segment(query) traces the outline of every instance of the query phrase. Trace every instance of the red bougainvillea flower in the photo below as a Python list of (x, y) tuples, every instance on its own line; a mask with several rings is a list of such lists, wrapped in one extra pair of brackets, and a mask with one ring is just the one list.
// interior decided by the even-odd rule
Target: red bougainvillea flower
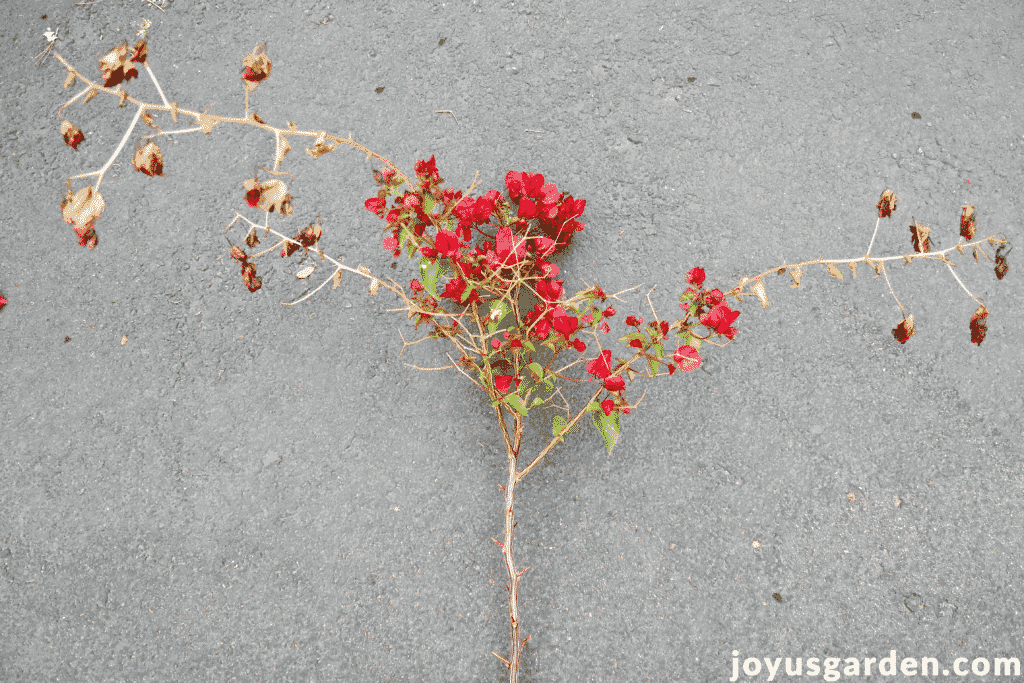
[(555, 331), (563, 335), (566, 341), (575, 333), (579, 322), (577, 318), (566, 313), (564, 308), (559, 305), (554, 313), (552, 323)]
[(436, 165), (435, 156), (433, 154), (429, 160), (419, 160), (414, 165), (414, 170), (417, 175), (427, 175), (429, 176), (436, 175), (438, 172)]
[(602, 322), (598, 329), (602, 332), (606, 334), (610, 332), (610, 328), (607, 323), (608, 322)]
[(625, 386), (624, 379), (619, 375), (606, 378), (603, 385), (605, 389), (615, 392), (624, 390)]
[(612, 355), (610, 350), (604, 350), (599, 357), (588, 362), (586, 366), (586, 371), (599, 379), (604, 379), (611, 373), (611, 357)]
[(534, 238), (535, 246), (536, 250), (543, 256), (547, 256), (553, 253), (556, 249), (557, 245), (555, 241), (547, 237), (540, 237)]
[(678, 348), (672, 358), (678, 363), (681, 370), (688, 372), (693, 371), (699, 368), (701, 363), (701, 359), (697, 350), (692, 346), (686, 345)]
[(394, 236), (389, 236), (383, 240), (383, 246), (389, 251), (393, 252), (393, 254), (397, 256), (399, 252), (398, 247), (398, 241)]
[(465, 280), (457, 277), (450, 281), (446, 286), (446, 291), (440, 296), (443, 298), (449, 298), (455, 303), (468, 306), (472, 304), (480, 304), (484, 303), (476, 289), (471, 290), (467, 298), (463, 302), (463, 298), (467, 285)]
[(733, 340), (738, 331), (736, 328), (731, 326), (741, 312), (737, 311), (732, 311), (728, 305), (724, 303), (719, 303), (710, 310), (700, 316), (700, 320), (701, 324), (719, 334), (725, 335), (728, 339)]
[(1, 309), (9, 303), (5, 298), (1, 297), (0, 298), (0, 309)]
[(643, 322), (643, 318), (632, 315), (628, 315), (625, 323), (629, 326), (640, 326)]
[(585, 343), (578, 338), (572, 341), (572, 346), (577, 352), (582, 353), (586, 351), (587, 347)]
[(511, 385), (513, 378), (511, 375), (496, 375), (494, 380), (495, 386), (499, 391), (504, 392), (508, 391)]
[(475, 199), (468, 197), (461, 199), (455, 207), (454, 212), (459, 219), (459, 226), (468, 228), (473, 225), (487, 223), (494, 212), (496, 202), (501, 195), (498, 191), (492, 189), (483, 196)]
[(558, 275), (560, 271), (559, 267), (555, 264), (537, 260), (536, 265), (545, 277), (553, 279)]
[(601, 407), (606, 416), (610, 416), (610, 415), (614, 410), (615, 404), (613, 400), (607, 399), (601, 403)]
[(628, 346), (636, 348), (643, 348), (644, 342), (640, 339), (634, 339), (629, 342)]
[(537, 292), (541, 299), (548, 301), (556, 301), (562, 296), (563, 292), (562, 284), (565, 280), (539, 280), (536, 286)]
[[(376, 214), (380, 218), (384, 218), (384, 211), (386, 204), (384, 200), (376, 197), (367, 200), (364, 204), (365, 208), (369, 211)], [(258, 202), (259, 196), (258, 191), (252, 190), (247, 197), (251, 206), (255, 206), (256, 202)], [(254, 195), (255, 199), (251, 199), (250, 195)]]
[(616, 313), (617, 312), (613, 307), (609, 307), (604, 311), (603, 316), (606, 317), (613, 317)]
[(496, 255), (498, 263), (502, 266), (509, 267), (516, 265), (526, 256), (526, 238), (519, 235), (514, 235), (509, 227), (504, 227), (498, 231), (496, 238)]
[(722, 303), (724, 300), (724, 295), (718, 288), (708, 291), (704, 296), (704, 300), (707, 305), (712, 307)]
[(700, 287), (705, 281), (705, 272), (703, 268), (695, 267), (688, 272), (685, 277), (685, 281), (690, 284)]
[(411, 288), (414, 293), (421, 293), (425, 291), (425, 289), (421, 283), (418, 279), (413, 279), (410, 284)]
[(435, 241), (435, 249), (441, 254), (449, 258), (456, 256), (459, 248), (459, 239), (453, 232), (443, 229), (438, 231)]

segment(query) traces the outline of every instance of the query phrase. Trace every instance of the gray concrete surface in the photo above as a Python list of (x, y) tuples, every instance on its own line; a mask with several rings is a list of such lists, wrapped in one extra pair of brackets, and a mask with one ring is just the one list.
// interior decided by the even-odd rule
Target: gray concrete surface
[[(596, 280), (610, 291), (647, 282), (659, 309), (671, 315), (687, 269), (699, 264), (722, 287), (785, 261), (864, 254), (882, 190), (896, 191), (899, 211), (880, 231), (873, 254), (906, 253), (912, 216), (932, 228), (939, 249), (955, 244), (961, 203), (977, 205), (980, 235), (1002, 231), (1017, 243), (1022, 209), (1022, 7), (1012, 2), (492, 2), (163, 2), (164, 12), (137, 0), (89, 3), (8, 1), (0, 4), (0, 167), (5, 211), (0, 232), (0, 291), (11, 302), (0, 314), (0, 681), (500, 681), (507, 636), (503, 566), (491, 536), (500, 536), (503, 459), (487, 402), (459, 375), (409, 369), (446, 363), (439, 344), (402, 349), (399, 334), (415, 335), (392, 301), (349, 281), (294, 308), (280, 306), (304, 289), (281, 259), (263, 261), (264, 289), (247, 292), (221, 233), (242, 203), (241, 182), (271, 157), (271, 139), (258, 131), (225, 126), (163, 145), (166, 178), (131, 172), (129, 154), (104, 182), (98, 249), (83, 250), (59, 212), (65, 178), (104, 164), (132, 114), (104, 96), (65, 111), (88, 138), (76, 152), (62, 143), (56, 109), (68, 96), (60, 63), (32, 66), (51, 27), (66, 59), (94, 73), (99, 56), (151, 20), (150, 62), (170, 100), (223, 114), (242, 111), (241, 57), (266, 40), (274, 74), (252, 99), (264, 120), (348, 133), (407, 169), (432, 153), (449, 185), (499, 187), (509, 169), (539, 172), (587, 203), (586, 230), (559, 262), (569, 285)], [(806, 271), (799, 290), (786, 277), (768, 280), (771, 308), (744, 304), (737, 343), (707, 354), (707, 370), (654, 382), (611, 456), (589, 426), (526, 481), (519, 498), (518, 557), (533, 568), (523, 582), (526, 681), (729, 681), (756, 681), (770, 680), (762, 659), (790, 658), (840, 658), (841, 680), (853, 680), (847, 661), (936, 657), (941, 673), (916, 680), (974, 680), (999, 657), (1023, 658), (1021, 355), (1024, 310), (1014, 252), (1006, 280), (958, 255), (958, 275), (991, 309), (988, 338), (979, 348), (969, 341), (968, 320), (975, 306), (945, 269), (926, 263), (889, 269), (893, 287), (918, 320), (918, 335), (901, 347), (889, 332), (902, 318), (882, 279), (833, 280), (822, 268)], [(415, 270), (382, 252), (379, 222), (361, 206), (376, 188), (362, 155), (341, 150), (315, 161), (296, 150), (287, 158), (297, 208), (287, 230), (323, 216), (327, 250), (407, 282)], [(128, 91), (157, 101), (145, 74)], [(760, 674), (743, 673), (746, 658), (761, 658)], [(646, 312), (637, 298), (619, 314)]]

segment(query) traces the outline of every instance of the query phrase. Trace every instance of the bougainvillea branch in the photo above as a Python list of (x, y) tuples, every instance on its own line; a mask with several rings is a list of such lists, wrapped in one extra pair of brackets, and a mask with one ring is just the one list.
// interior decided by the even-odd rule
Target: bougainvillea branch
[[(876, 206), (879, 220), (863, 257), (813, 260), (778, 266), (742, 280), (729, 291), (705, 287), (705, 269), (695, 266), (684, 276), (688, 287), (679, 298), (682, 317), (670, 321), (659, 316), (647, 292), (650, 320), (631, 314), (615, 319), (629, 329), (619, 339), (626, 351), (614, 354), (607, 336), (618, 312), (608, 299), (629, 305), (621, 296), (641, 286), (608, 295), (596, 282), (569, 296), (551, 258), (567, 248), (581, 230), (586, 201), (560, 191), (540, 174), (508, 171), (504, 192), (493, 189), (475, 198), (476, 177), (466, 192), (445, 187), (433, 157), (415, 162), (415, 180), (401, 172), (391, 161), (348, 137), (267, 124), (250, 107), (250, 97), (271, 75), (273, 65), (262, 44), (242, 58), (245, 116), (222, 116), (181, 108), (165, 96), (150, 66), (145, 39), (131, 47), (124, 42), (100, 58), (102, 82), (91, 80), (56, 54), (68, 72), (65, 88), (80, 79), (86, 87), (60, 108), (61, 136), (73, 150), (85, 141), (80, 128), (64, 119), (63, 110), (80, 99), (84, 105), (100, 91), (118, 98), (122, 107), (129, 103), (137, 108), (116, 150), (100, 169), (69, 177), (61, 212), (84, 246), (94, 250), (99, 242), (95, 226), (106, 205), (99, 191), (104, 176), (126, 145), (140, 119), (157, 132), (138, 137), (133, 165), (148, 176), (164, 176), (163, 156), (154, 138), (197, 132), (209, 135), (221, 123), (250, 125), (273, 136), (273, 164), (241, 181), (238, 199), (264, 215), (259, 223), (237, 210), (225, 233), (241, 222), (244, 236), (236, 243), (228, 239), (231, 258), (240, 264), (242, 280), (251, 293), (263, 288), (255, 260), (277, 252), (283, 259), (302, 252), (296, 279), (309, 279), (322, 267), (326, 275), (319, 285), (285, 306), (301, 303), (331, 283), (337, 290), (345, 272), (368, 279), (371, 295), (383, 287), (398, 296), (409, 319), (429, 332), (410, 343), (400, 332), (403, 348), (431, 339), (447, 339), (455, 349), (443, 367), (408, 366), (423, 371), (456, 370), (482, 391), (492, 405), (506, 451), (507, 468), (503, 502), (504, 534), (498, 544), (505, 564), (510, 643), (508, 657), (493, 653), (507, 668), (510, 681), (517, 681), (524, 644), (518, 584), (529, 567), (518, 568), (514, 554), (516, 487), (589, 415), (610, 453), (620, 436), (620, 417), (637, 408), (647, 392), (631, 403), (625, 395), (638, 377), (652, 378), (700, 369), (702, 343), (723, 347), (736, 339), (739, 311), (731, 309), (725, 298), (756, 297), (764, 309), (769, 305), (764, 279), (770, 273), (788, 274), (799, 288), (804, 267), (822, 264), (834, 278), (844, 279), (838, 266), (846, 264), (854, 278), (861, 262), (883, 276), (904, 318), (892, 332), (902, 345), (915, 333), (915, 322), (893, 290), (885, 264), (901, 259), (907, 266), (920, 259), (941, 261), (979, 307), (970, 319), (971, 340), (980, 346), (986, 335), (988, 310), (964, 284), (947, 254), (968, 249), (993, 261), (998, 279), (1008, 272), (1009, 241), (996, 235), (975, 241), (975, 207), (962, 206), (960, 240), (956, 246), (934, 253), (929, 242), (930, 229), (914, 220), (910, 228), (913, 253), (876, 257), (871, 254), (882, 218), (891, 217), (897, 202), (894, 191), (886, 189)], [(366, 266), (349, 267), (319, 246), (325, 228), (319, 219), (289, 236), (270, 227), (271, 213), (287, 219), (295, 210), (289, 187), (296, 178), (281, 168), (293, 138), (313, 138), (305, 153), (316, 159), (345, 144), (386, 165), (372, 174), (380, 190), (363, 207), (385, 222), (382, 245), (394, 258), (403, 252), (418, 260), (419, 276), (409, 282), (410, 294), (396, 280), (374, 276)], [(551, 439), (536, 455), (520, 453), (528, 416), (550, 410)], [(158, 91), (162, 104), (147, 103), (130, 96), (125, 88), (137, 74), (141, 63)], [(591, 385), (594, 393), (574, 409), (558, 385)], [(192, 119), (195, 125), (168, 131), (159, 129), (155, 114)], [(72, 193), (71, 180), (96, 177), (95, 183)], [(666, 344), (672, 334), (679, 341), (674, 350)], [(991, 258), (983, 244), (998, 248)]]

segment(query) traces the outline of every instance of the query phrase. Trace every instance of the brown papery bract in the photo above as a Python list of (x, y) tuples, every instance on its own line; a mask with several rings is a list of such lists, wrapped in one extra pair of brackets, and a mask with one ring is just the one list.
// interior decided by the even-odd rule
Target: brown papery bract
[(133, 159), (133, 164), (135, 169), (150, 176), (164, 176), (163, 171), (163, 160), (161, 151), (155, 142), (150, 141), (144, 146), (137, 149)]

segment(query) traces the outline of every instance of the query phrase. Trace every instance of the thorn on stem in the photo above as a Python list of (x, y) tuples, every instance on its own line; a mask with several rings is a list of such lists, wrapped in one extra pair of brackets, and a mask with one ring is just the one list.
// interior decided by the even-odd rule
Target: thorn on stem
[(506, 659), (494, 652), (492, 652), (492, 654), (505, 664), (506, 668), (510, 668), (511, 667), (511, 663)]
[(499, 547), (503, 549), (503, 543), (492, 537), (492, 541), (494, 541)]

